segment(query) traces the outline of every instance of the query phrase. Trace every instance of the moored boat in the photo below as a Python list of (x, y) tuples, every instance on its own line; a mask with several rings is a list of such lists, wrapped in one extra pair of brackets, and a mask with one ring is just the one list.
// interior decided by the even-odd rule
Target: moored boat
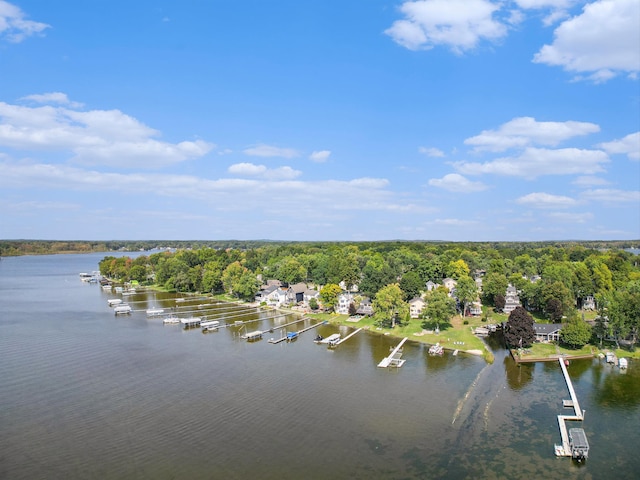
[(444, 351), (444, 349), (439, 343), (435, 343), (437, 344), (431, 346), (429, 349), (428, 353), (432, 355), (443, 355)]

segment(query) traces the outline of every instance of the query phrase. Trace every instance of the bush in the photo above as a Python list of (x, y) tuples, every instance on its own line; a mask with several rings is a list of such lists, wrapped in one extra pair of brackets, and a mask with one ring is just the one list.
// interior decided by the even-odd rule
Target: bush
[(464, 325), (468, 325), (469, 324), (469, 320), (464, 320), (463, 323)]

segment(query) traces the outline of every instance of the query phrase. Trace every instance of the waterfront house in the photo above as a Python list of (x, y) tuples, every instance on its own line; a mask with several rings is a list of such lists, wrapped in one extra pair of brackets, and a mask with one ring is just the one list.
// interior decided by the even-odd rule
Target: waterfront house
[(335, 308), (336, 313), (348, 315), (349, 313), (349, 305), (354, 302), (354, 295), (349, 292), (342, 292), (338, 297), (338, 301)]
[(558, 324), (554, 324), (534, 323), (533, 326), (535, 333), (537, 342), (547, 343), (551, 342), (555, 342), (559, 341), (562, 325)]
[(410, 318), (419, 318), (426, 305), (425, 300), (421, 297), (416, 297), (409, 301), (410, 314)]
[(360, 300), (359, 304), (357, 306), (357, 315), (362, 315), (369, 316), (373, 315), (373, 311), (372, 302), (370, 298), (368, 297), (361, 297)]
[(516, 307), (521, 306), (519, 296), (515, 287), (509, 284), (506, 290), (505, 297), (505, 305), (503, 309), (503, 313), (507, 314), (511, 313)]
[(286, 303), (290, 305), (294, 305), (304, 301), (304, 293), (307, 289), (306, 283), (300, 282), (295, 284), (288, 287), (286, 291)]
[(468, 307), (469, 314), (473, 316), (481, 316), (482, 314), (482, 305), (479, 299), (476, 301), (471, 303)]

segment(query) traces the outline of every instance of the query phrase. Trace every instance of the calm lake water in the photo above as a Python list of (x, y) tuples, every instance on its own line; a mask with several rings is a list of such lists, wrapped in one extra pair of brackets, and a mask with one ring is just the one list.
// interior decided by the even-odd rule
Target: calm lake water
[[(316, 334), (349, 333), (351, 329), (325, 326), (303, 333), (294, 343), (269, 344), (268, 337), (282, 335), (277, 331), (252, 344), (241, 339), (238, 326), (204, 334), (199, 329), (185, 330), (176, 325), (163, 325), (160, 318), (147, 318), (144, 310), (153, 306), (176, 307), (174, 295), (141, 294), (128, 298), (136, 311), (130, 316), (116, 317), (106, 300), (117, 295), (103, 292), (99, 286), (81, 282), (77, 273), (95, 270), (104, 254), (3, 257), (0, 267), (0, 478), (15, 479), (326, 479), (541, 479), (635, 479), (640, 469), (640, 362), (632, 363), (625, 373), (598, 360), (574, 361), (568, 368), (586, 418), (583, 424), (592, 449), (585, 465), (554, 456), (553, 447), (560, 439), (556, 416), (563, 413), (562, 400), (569, 397), (558, 363), (516, 366), (497, 340), (489, 340), (497, 360), (488, 367), (481, 358), (466, 355), (430, 357), (425, 347), (407, 341), (404, 350), (405, 365), (400, 369), (380, 369), (375, 366), (399, 340), (362, 331), (333, 351), (312, 342)], [(248, 329), (263, 329), (290, 321), (295, 317), (273, 317), (274, 312), (231, 317), (231, 311), (217, 305), (218, 313), (234, 319), (257, 319)], [(213, 308), (197, 308), (198, 300), (190, 308), (214, 317)]]

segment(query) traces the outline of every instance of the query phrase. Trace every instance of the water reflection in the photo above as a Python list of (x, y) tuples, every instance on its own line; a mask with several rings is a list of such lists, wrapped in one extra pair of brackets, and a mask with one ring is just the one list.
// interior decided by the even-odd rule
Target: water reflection
[(532, 381), (534, 376), (535, 367), (535, 363), (516, 363), (510, 356), (506, 356), (503, 361), (507, 383), (511, 389), (515, 391), (520, 390)]

